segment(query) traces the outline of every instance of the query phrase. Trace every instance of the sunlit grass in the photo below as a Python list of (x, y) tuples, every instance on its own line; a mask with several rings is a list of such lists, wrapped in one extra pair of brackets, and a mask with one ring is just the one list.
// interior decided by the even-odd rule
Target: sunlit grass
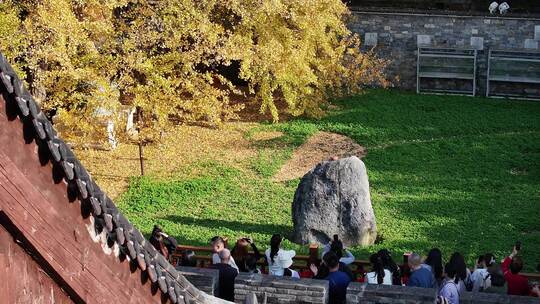
[[(420, 95), (391, 91), (375, 90), (361, 96), (337, 102), (340, 109), (330, 113), (322, 120), (295, 120), (275, 125), (261, 124), (247, 131), (245, 136), (258, 151), (256, 155), (234, 166), (217, 162), (201, 162), (193, 164), (196, 174), (175, 179), (136, 178), (131, 181), (129, 190), (121, 197), (120, 207), (135, 224), (147, 233), (156, 222), (183, 244), (204, 245), (214, 235), (224, 235), (231, 239), (248, 235), (265, 247), (272, 233), (288, 233), (293, 228), (290, 207), (298, 180), (282, 183), (272, 182), (271, 177), (290, 156), (293, 150), (318, 130), (340, 133), (349, 136), (368, 149), (368, 153), (364, 160), (367, 165), (373, 204), (382, 243), (368, 247), (351, 249), (360, 258), (367, 258), (369, 253), (382, 248), (389, 248), (396, 257), (407, 251), (427, 252), (431, 247), (439, 247), (447, 257), (454, 251), (463, 252), (470, 264), (479, 253), (494, 252), (501, 259), (518, 239), (523, 242), (523, 254), (527, 270), (533, 270), (540, 260), (540, 103), (463, 97)], [(250, 136), (259, 131), (281, 131), (283, 136), (262, 142), (252, 140)], [(286, 243), (304, 253), (308, 249)]]

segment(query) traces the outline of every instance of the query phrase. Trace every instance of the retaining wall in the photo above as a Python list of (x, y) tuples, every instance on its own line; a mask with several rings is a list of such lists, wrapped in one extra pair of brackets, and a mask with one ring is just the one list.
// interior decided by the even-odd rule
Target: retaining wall
[(191, 267), (178, 266), (177, 268), (178, 272), (186, 277), (187, 280), (200, 290), (205, 292), (211, 295), (217, 295), (218, 286), (219, 282), (219, 271), (216, 269), (205, 268)]
[(257, 296), (258, 303), (313, 303), (322, 304), (327, 303), (328, 297), (328, 281), (308, 279), (295, 279), (288, 277), (279, 277), (257, 274), (239, 274), (235, 281), (235, 303), (244, 303), (247, 295), (253, 293)]
[(417, 47), (421, 45), (426, 46), (459, 48), (472, 47), (479, 50), (477, 95), (485, 95), (485, 81), (487, 66), (487, 49), (538, 50), (540, 42), (540, 19), (499, 17), (434, 15), (420, 14), (373, 12), (363, 12), (356, 9), (353, 13), (353, 19), (349, 25), (350, 29), (360, 35), (363, 43), (362, 48), (366, 50), (373, 48), (380, 57), (391, 60), (387, 73), (390, 78), (399, 80), (394, 81), (395, 86), (406, 89), (416, 89), (416, 75)]
[[(355, 283), (351, 283), (348, 288), (347, 293), (347, 303), (354, 304), (354, 303), (371, 304), (385, 304), (389, 303), (402, 304), (411, 304), (415, 303), (422, 304), (432, 304), (436, 302), (437, 295), (435, 289), (419, 288), (414, 287), (394, 286), (378, 285)], [(503, 294), (497, 294), (478, 292), (474, 293), (470, 292), (466, 292), (460, 296), (460, 304), (486, 304), (490, 303), (497, 304), (519, 303), (528, 304), (540, 304), (540, 298), (516, 296), (510, 296)]]

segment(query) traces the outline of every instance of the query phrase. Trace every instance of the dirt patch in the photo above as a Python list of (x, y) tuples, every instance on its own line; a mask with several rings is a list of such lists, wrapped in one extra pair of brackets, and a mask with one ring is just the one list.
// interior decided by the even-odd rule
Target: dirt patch
[[(160, 178), (176, 177), (184, 173), (196, 176), (198, 172), (190, 172), (192, 164), (203, 161), (213, 161), (228, 166), (239, 167), (249, 159), (255, 156), (257, 151), (243, 135), (256, 124), (248, 123), (229, 123), (218, 129), (213, 129), (196, 126), (179, 126), (169, 132), (161, 143), (147, 146), (144, 150), (145, 164), (145, 174)], [(134, 144), (120, 144), (116, 150), (110, 151), (94, 150), (90, 149), (76, 150), (75, 153), (99, 185), (114, 199), (127, 189), (130, 177), (140, 175), (140, 168), (138, 146)]]
[(322, 161), (330, 158), (336, 156), (340, 158), (354, 155), (361, 158), (365, 156), (366, 152), (365, 148), (358, 144), (350, 138), (346, 136), (338, 134), (326, 132), (318, 132), (310, 138), (294, 152), (292, 158), (288, 161), (283, 166), (273, 179), (276, 181), (285, 181), (301, 177), (310, 170), (317, 164)]

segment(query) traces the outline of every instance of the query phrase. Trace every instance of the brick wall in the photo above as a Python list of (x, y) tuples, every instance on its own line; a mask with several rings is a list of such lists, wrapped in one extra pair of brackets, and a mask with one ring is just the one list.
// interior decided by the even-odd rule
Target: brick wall
[(532, 304), (540, 304), (540, 298), (532, 297), (514, 296), (510, 296), (502, 294), (476, 293), (468, 292), (460, 296), (460, 304), (504, 304), (509, 303)]
[(200, 290), (205, 292), (211, 295), (217, 295), (216, 290), (217, 292), (219, 281), (219, 271), (216, 269), (189, 267), (178, 266), (176, 269), (183, 275), (185, 276), (187, 280)]
[(411, 303), (426, 304), (433, 304), (436, 300), (436, 293), (435, 289), (431, 289), (411, 287), (395, 286), (379, 285), (355, 283), (351, 283), (348, 288), (347, 293), (347, 303), (362, 303), (371, 304), (386, 303), (407, 304)]
[[(376, 285), (355, 283), (351, 283), (347, 291), (347, 303), (354, 304), (354, 303), (373, 304), (385, 304), (389, 303), (402, 304), (416, 303), (421, 304), (433, 304), (436, 300), (436, 290), (432, 289), (396, 286)], [(533, 304), (540, 304), (540, 298), (529, 297), (509, 296), (503, 294), (479, 293), (466, 292), (460, 296), (460, 304), (492, 304), (514, 303)]]
[(475, 47), (479, 49), (478, 76), (478, 85), (477, 94), (484, 95), (485, 91), (485, 77), (487, 66), (487, 49), (538, 50), (540, 39), (540, 19), (470, 16), (455, 16), (397, 13), (371, 12), (364, 12), (357, 10), (353, 12), (353, 20), (349, 25), (350, 29), (361, 36), (364, 50), (373, 48), (380, 57), (390, 59), (391, 63), (387, 72), (391, 78), (398, 76), (400, 80), (395, 82), (395, 86), (406, 89), (416, 89), (416, 67), (418, 43), (425, 45), (440, 47)]
[(256, 274), (240, 274), (235, 281), (235, 303), (244, 303), (245, 299), (248, 294), (255, 293), (257, 297), (258, 303), (316, 303), (323, 304), (327, 302), (328, 294), (328, 282), (323, 280), (301, 279), (295, 279), (288, 277), (278, 277)]

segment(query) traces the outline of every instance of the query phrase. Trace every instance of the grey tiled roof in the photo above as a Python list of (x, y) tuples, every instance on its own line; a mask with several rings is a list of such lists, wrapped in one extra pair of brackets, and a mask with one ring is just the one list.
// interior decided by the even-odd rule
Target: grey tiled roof
[(57, 137), (57, 133), (12, 68), (4, 56), (0, 53), (0, 93), (5, 93), (7, 103), (16, 103), (20, 117), (29, 120), (35, 131), (36, 141), (43, 141), (49, 149), (51, 160), (61, 167), (66, 180), (74, 185), (81, 203), (88, 206), (95, 220), (95, 228), (99, 231), (105, 230), (109, 239), (114, 240), (125, 255), (136, 262), (141, 271), (146, 271), (152, 283), (157, 284), (162, 293), (166, 294), (173, 303), (223, 303), (225, 302), (207, 295), (197, 289), (182, 276), (144, 237), (124, 216), (117, 208), (109, 197), (102, 191), (63, 140)]

